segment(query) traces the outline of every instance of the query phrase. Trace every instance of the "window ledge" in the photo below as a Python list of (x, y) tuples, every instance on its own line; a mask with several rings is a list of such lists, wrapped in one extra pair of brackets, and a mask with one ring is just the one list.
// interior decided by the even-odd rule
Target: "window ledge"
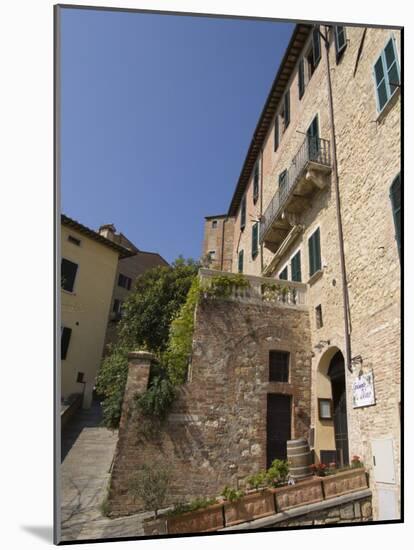
[(378, 124), (382, 123), (384, 119), (395, 104), (400, 94), (400, 88), (397, 88), (395, 92), (384, 106), (380, 113), (378, 113), (375, 122)]
[(322, 277), (323, 273), (323, 269), (321, 269), (317, 271), (308, 279), (307, 284), (312, 285), (318, 280)]

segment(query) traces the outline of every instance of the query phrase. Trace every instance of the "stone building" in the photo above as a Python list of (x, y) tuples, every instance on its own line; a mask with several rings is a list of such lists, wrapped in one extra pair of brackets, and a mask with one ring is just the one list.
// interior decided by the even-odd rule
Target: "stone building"
[(179, 392), (170, 414), (154, 439), (140, 435), (141, 419), (131, 413), (131, 395), (148, 387), (149, 359), (132, 353), (110, 491), (111, 514), (120, 515), (143, 508), (128, 492), (131, 474), (141, 463), (169, 462), (172, 478), (171, 502), (219, 494), (224, 484), (240, 488), (246, 476), (267, 467), (274, 458), (285, 458), (288, 439), (307, 437), (316, 461), (346, 465), (357, 454), (368, 471), (373, 497), (374, 520), (400, 518), (400, 107), (400, 29), (296, 25), (255, 130), (227, 214), (206, 217), (203, 256), (210, 255), (210, 269), (202, 269), (200, 275), (206, 283), (219, 274), (243, 273), (251, 287), (225, 300), (201, 300), (196, 310), (191, 364), (188, 379)]

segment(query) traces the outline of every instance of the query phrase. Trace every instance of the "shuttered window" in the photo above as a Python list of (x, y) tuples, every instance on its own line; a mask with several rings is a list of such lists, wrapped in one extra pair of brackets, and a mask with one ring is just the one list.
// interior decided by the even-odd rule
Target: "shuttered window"
[(335, 46), (336, 54), (336, 60), (338, 61), (345, 49), (347, 44), (345, 27), (341, 26), (335, 26), (334, 29)]
[(291, 261), (291, 277), (292, 281), (301, 282), (301, 255), (299, 250), (292, 258)]
[(287, 280), (288, 278), (288, 268), (287, 266), (279, 273), (279, 277), (278, 278), (282, 280)]
[(245, 196), (242, 200), (241, 207), (240, 224), (240, 228), (243, 230), (246, 224), (246, 200)]
[(258, 244), (259, 228), (259, 224), (256, 222), (252, 227), (252, 258), (255, 259), (258, 253)]
[(284, 96), (284, 110), (283, 114), (284, 118), (284, 129), (286, 130), (290, 122), (290, 90), (287, 90), (287, 91)]
[(62, 360), (66, 359), (70, 340), (72, 331), (72, 329), (67, 327), (62, 327), (61, 330), (61, 358)]
[(61, 265), (61, 288), (66, 291), (73, 292), (76, 276), (78, 268), (78, 264), (64, 258), (62, 258)]
[(398, 62), (396, 46), (394, 36), (389, 41), (374, 65), (373, 72), (376, 93), (377, 111), (380, 113), (400, 85), (400, 70)]
[(319, 135), (318, 118), (318, 114), (314, 118), (307, 131), (308, 142), (309, 146), (309, 159), (311, 160), (318, 161), (319, 145)]
[(390, 195), (392, 206), (394, 220), (395, 230), (395, 237), (397, 242), (399, 255), (401, 250), (401, 179), (399, 174), (392, 183), (390, 191)]
[(244, 252), (245, 251), (241, 250), (238, 255), (238, 271), (239, 273), (243, 273), (243, 266), (244, 256)]
[(130, 290), (132, 282), (132, 279), (122, 274), (119, 274), (118, 281), (118, 286), (122, 287), (128, 290)]
[(287, 170), (285, 169), (279, 176), (279, 182), (278, 180), (279, 188), (279, 196), (280, 200), (283, 200), (286, 194), (287, 190)]
[(256, 163), (254, 171), (253, 193), (253, 200), (255, 204), (259, 196), (259, 167), (258, 163)]
[(318, 228), (312, 235), (308, 240), (309, 252), (309, 276), (311, 276), (315, 273), (321, 269), (321, 260), (320, 237), (320, 229)]
[(316, 26), (313, 31), (312, 36), (312, 42), (313, 62), (314, 68), (315, 68), (319, 61), (321, 57), (321, 46), (320, 41), (319, 26)]
[(271, 350), (269, 353), (269, 381), (288, 383), (289, 379), (289, 352), (284, 352)]
[(279, 115), (277, 114), (275, 118), (274, 129), (274, 150), (275, 152), (278, 148), (279, 144)]
[(304, 93), (305, 87), (304, 65), (304, 60), (302, 57), (299, 62), (298, 73), (298, 79), (299, 95), (299, 99), (301, 99)]

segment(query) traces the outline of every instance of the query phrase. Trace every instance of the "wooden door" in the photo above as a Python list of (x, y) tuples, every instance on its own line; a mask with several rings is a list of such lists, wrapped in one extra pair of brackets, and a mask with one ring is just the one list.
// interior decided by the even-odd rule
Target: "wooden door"
[(268, 394), (267, 399), (267, 467), (270, 467), (272, 461), (277, 458), (285, 460), (287, 457), (287, 441), (291, 439), (291, 396), (279, 394)]

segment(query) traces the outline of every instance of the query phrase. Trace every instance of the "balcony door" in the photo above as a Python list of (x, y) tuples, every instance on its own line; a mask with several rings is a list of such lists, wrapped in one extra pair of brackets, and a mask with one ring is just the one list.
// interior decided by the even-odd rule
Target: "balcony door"
[(309, 160), (318, 162), (319, 150), (319, 132), (318, 115), (316, 115), (313, 120), (307, 131), (308, 144), (309, 152)]

